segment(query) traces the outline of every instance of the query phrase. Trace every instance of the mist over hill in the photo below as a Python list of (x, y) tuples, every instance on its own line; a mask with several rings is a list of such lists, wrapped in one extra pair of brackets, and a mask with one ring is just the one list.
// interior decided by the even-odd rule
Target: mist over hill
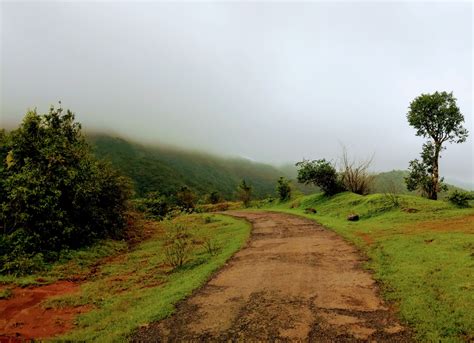
[[(201, 197), (213, 191), (217, 191), (224, 199), (234, 199), (237, 186), (243, 178), (252, 185), (254, 197), (258, 198), (274, 196), (276, 181), (280, 176), (284, 176), (292, 180), (295, 189), (304, 193), (314, 192), (317, 188), (296, 183), (297, 169), (294, 164), (289, 163), (278, 167), (238, 157), (229, 158), (221, 157), (210, 154), (161, 145), (150, 145), (138, 143), (110, 134), (90, 133), (87, 137), (98, 157), (108, 160), (125, 175), (131, 178), (134, 184), (136, 196), (141, 197), (150, 192), (158, 191), (163, 194), (173, 194), (181, 187), (186, 185)], [(408, 193), (404, 180), (407, 171), (393, 170), (393, 171), (377, 173), (373, 189), (373, 193), (393, 191), (399, 193)], [(450, 185), (450, 189), (457, 188)]]
[(91, 134), (88, 138), (97, 156), (111, 161), (114, 166), (133, 180), (137, 196), (143, 196), (149, 192), (157, 191), (163, 194), (172, 194), (185, 185), (202, 197), (212, 191), (217, 191), (226, 199), (233, 199), (238, 185), (243, 178), (252, 185), (254, 197), (264, 197), (274, 194), (276, 181), (281, 176), (288, 176), (282, 171), (270, 165), (255, 162), (241, 158), (225, 158), (199, 152), (193, 152), (171, 147), (144, 145), (121, 138), (103, 134)]

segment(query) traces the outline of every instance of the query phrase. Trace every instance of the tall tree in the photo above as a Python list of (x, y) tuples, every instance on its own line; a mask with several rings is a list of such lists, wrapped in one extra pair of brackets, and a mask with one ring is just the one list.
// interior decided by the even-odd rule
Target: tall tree
[(242, 180), (238, 187), (237, 194), (238, 192), (238, 197), (243, 203), (245, 207), (248, 207), (250, 204), (252, 193), (252, 186), (248, 184), (247, 184), (245, 180)]
[(456, 103), (453, 93), (441, 92), (436, 92), (432, 94), (423, 94), (413, 100), (410, 104), (407, 115), (408, 123), (416, 129), (416, 135), (428, 138), (428, 142), (423, 145), (421, 156), (421, 162), (417, 159), (410, 161), (409, 174), (406, 180), (408, 190), (414, 190), (419, 189), (430, 199), (437, 200), (437, 194), (442, 188), (442, 181), (439, 176), (439, 164), (440, 152), (444, 149), (443, 145), (445, 142), (456, 143), (461, 143), (465, 141), (468, 135), (468, 130), (462, 126), (464, 119)]
[(22, 253), (47, 253), (65, 248), (75, 248), (89, 243), (98, 238), (120, 236), (126, 222), (127, 201), (131, 191), (128, 180), (121, 176), (107, 164), (94, 158), (81, 132), (81, 125), (75, 121), (74, 114), (68, 110), (64, 113), (62, 108), (51, 107), (50, 112), (40, 116), (35, 110), (28, 112), (20, 126), (9, 133), (0, 132), (0, 256), (6, 251), (13, 257)]
[(290, 180), (284, 177), (280, 177), (277, 181), (277, 185), (276, 190), (278, 194), (280, 200), (283, 201), (289, 200), (291, 196), (291, 191)]

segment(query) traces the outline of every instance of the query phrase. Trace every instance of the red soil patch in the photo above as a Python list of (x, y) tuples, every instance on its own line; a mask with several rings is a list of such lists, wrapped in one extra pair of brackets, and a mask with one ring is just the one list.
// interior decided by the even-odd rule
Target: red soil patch
[(474, 215), (469, 215), (465, 216), (452, 218), (446, 218), (438, 220), (431, 220), (417, 223), (414, 225), (412, 224), (407, 228), (402, 231), (405, 233), (414, 233), (431, 231), (438, 232), (455, 232), (470, 233), (474, 233)]
[(8, 299), (4, 299), (0, 300), (0, 342), (20, 342), (34, 338), (36, 339), (49, 338), (64, 333), (73, 328), (73, 321), (76, 315), (85, 312), (90, 308), (83, 306), (71, 308), (51, 309), (46, 309), (41, 306), (42, 302), (50, 297), (73, 293), (79, 291), (79, 284), (66, 281), (61, 281), (53, 284), (39, 287), (27, 288), (15, 288), (12, 292), (12, 296)]
[(363, 239), (365, 243), (369, 246), (373, 244), (374, 243), (374, 239), (369, 235), (367, 233), (359, 232), (355, 234)]

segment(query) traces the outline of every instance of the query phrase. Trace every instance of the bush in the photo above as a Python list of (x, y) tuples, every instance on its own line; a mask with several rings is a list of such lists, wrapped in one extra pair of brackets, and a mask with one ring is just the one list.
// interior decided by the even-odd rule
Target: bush
[(345, 189), (356, 194), (365, 195), (369, 194), (374, 183), (375, 176), (369, 173), (368, 170), (371, 164), (372, 160), (371, 159), (357, 163), (349, 160), (346, 149), (344, 149), (342, 159), (342, 169), (340, 173), (342, 182)]
[(459, 207), (469, 207), (469, 200), (471, 200), (474, 198), (471, 193), (455, 190), (448, 196), (448, 200), (452, 203)]
[(219, 203), (221, 200), (221, 198), (220, 194), (216, 191), (212, 191), (208, 196), (208, 203), (215, 204)]
[(208, 237), (204, 239), (203, 244), (204, 247), (206, 251), (209, 255), (214, 256), (218, 254), (220, 250), (219, 246), (217, 245), (215, 241)]
[(157, 192), (152, 192), (147, 194), (147, 196), (143, 199), (135, 200), (137, 210), (144, 212), (146, 217), (156, 219), (164, 219), (168, 214), (171, 211), (172, 207), (169, 200), (165, 195), (161, 195)]
[(1, 256), (0, 259), (1, 264), (0, 273), (5, 274), (16, 276), (20, 276), (34, 273), (45, 269), (45, 264), (42, 253), (32, 254), (12, 255), (12, 254)]
[(174, 268), (180, 267), (184, 265), (188, 260), (192, 250), (192, 237), (187, 231), (185, 227), (180, 225), (175, 225), (177, 226), (172, 227), (168, 234), (167, 240), (166, 240), (164, 252), (165, 256), (165, 260), (167, 264)]
[[(52, 108), (48, 114), (38, 115), (36, 111), (29, 111), (19, 128), (9, 133), (0, 132), (0, 219), (1, 253), (4, 264), (3, 271), (18, 269), (30, 270), (39, 261), (27, 262), (31, 257), (41, 253), (46, 260), (54, 259), (60, 250), (84, 246), (99, 238), (109, 237), (116, 238), (120, 237), (126, 224), (127, 200), (131, 194), (130, 182), (112, 169), (109, 164), (96, 160), (81, 133), (81, 125), (74, 121), (74, 113)], [(16, 262), (8, 256), (22, 256)]]
[(237, 191), (237, 195), (239, 199), (243, 202), (244, 206), (247, 207), (251, 204), (250, 203), (252, 196), (252, 186), (248, 185), (245, 180), (242, 180), (238, 187)]
[(283, 201), (289, 200), (291, 196), (291, 192), (290, 181), (284, 177), (280, 177), (277, 182), (277, 185), (276, 189), (280, 200)]
[(304, 160), (295, 164), (298, 168), (298, 177), (297, 175), (298, 182), (308, 184), (313, 184), (319, 187), (325, 195), (333, 195), (344, 191), (345, 189), (334, 166), (329, 162), (324, 159), (310, 161)]
[(196, 194), (188, 187), (184, 186), (180, 188), (180, 189), (176, 194), (176, 205), (184, 211), (190, 213), (194, 211), (196, 198)]

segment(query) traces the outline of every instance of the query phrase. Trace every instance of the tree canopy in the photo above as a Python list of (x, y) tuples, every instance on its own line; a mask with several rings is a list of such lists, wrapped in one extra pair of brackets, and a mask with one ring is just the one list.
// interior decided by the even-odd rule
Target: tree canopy
[(414, 190), (418, 189), (429, 198), (435, 200), (437, 199), (437, 193), (444, 189), (442, 182), (439, 176), (439, 164), (440, 152), (444, 149), (443, 145), (445, 142), (456, 143), (461, 143), (465, 141), (468, 136), (468, 130), (463, 127), (464, 117), (457, 105), (453, 93), (441, 92), (436, 92), (432, 94), (423, 94), (413, 100), (410, 104), (409, 110), (407, 114), (407, 119), (410, 125), (416, 129), (416, 135), (429, 139), (423, 146), (421, 154), (421, 161), (417, 159), (410, 161), (409, 174), (406, 180), (408, 190)]
[(2, 131), (0, 138), (0, 254), (3, 258), (3, 269), (9, 261), (7, 257), (40, 253), (51, 257), (53, 253), (65, 248), (76, 248), (87, 244), (100, 237), (119, 237), (126, 223), (125, 212), (131, 191), (128, 180), (121, 176), (107, 164), (95, 159), (81, 133), (81, 125), (75, 121), (74, 114), (69, 110), (65, 112), (60, 108), (51, 107), (48, 114), (40, 115), (34, 110), (27, 113), (19, 128), (8, 133)]
[(328, 161), (324, 159), (310, 161), (306, 160), (296, 163), (296, 165), (299, 169), (297, 178), (298, 182), (308, 184), (313, 184), (317, 186), (327, 195), (333, 195), (345, 190), (335, 167)]

